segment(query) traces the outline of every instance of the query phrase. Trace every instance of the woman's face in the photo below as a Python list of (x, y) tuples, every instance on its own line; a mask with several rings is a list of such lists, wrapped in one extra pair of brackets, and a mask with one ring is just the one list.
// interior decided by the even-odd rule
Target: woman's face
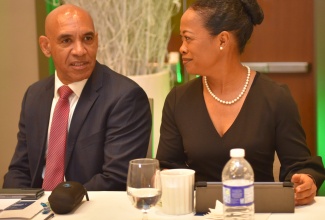
[(218, 59), (218, 55), (220, 50), (220, 42), (218, 45), (217, 36), (211, 36), (205, 27), (202, 19), (193, 9), (188, 9), (183, 15), (181, 19), (180, 28), (180, 34), (182, 38), (182, 44), (180, 48), (180, 52), (182, 57), (183, 64), (189, 74), (194, 74), (205, 75), (205, 72), (210, 70), (214, 66), (215, 66)]

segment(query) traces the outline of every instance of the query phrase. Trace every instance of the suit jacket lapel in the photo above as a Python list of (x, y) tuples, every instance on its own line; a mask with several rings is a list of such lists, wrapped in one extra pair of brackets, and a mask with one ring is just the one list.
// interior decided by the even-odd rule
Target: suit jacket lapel
[(101, 67), (99, 63), (97, 63), (93, 72), (86, 83), (79, 99), (72, 118), (71, 122), (68, 136), (67, 145), (65, 169), (66, 169), (68, 165), (79, 134), (81, 128), (91, 108), (95, 102), (99, 95), (99, 90), (102, 86), (102, 74)]
[(38, 177), (42, 177), (41, 176), (42, 171), (45, 164), (45, 157), (44, 159), (45, 154), (47, 141), (49, 121), (50, 114), (54, 93), (54, 77), (51, 77), (45, 86), (39, 92), (39, 97), (35, 99), (35, 106), (38, 106), (34, 109), (37, 116), (36, 120), (32, 123), (36, 124), (35, 128), (34, 135), (40, 137), (38, 138), (32, 139), (36, 142), (31, 145), (34, 146), (33, 151), (37, 156), (38, 160), (37, 165), (37, 170), (34, 177), (32, 178), (34, 183), (35, 181), (39, 182)]

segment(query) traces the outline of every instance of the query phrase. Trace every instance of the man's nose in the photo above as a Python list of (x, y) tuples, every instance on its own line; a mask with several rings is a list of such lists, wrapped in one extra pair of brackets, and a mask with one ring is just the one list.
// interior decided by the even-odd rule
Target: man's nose
[(73, 46), (73, 54), (80, 56), (84, 55), (86, 51), (86, 50), (82, 42), (80, 41), (76, 41), (74, 45)]

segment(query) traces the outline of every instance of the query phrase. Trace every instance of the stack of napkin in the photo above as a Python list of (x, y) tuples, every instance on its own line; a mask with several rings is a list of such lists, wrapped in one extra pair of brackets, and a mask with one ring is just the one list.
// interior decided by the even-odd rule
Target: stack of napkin
[(214, 210), (213, 208), (209, 208), (210, 212), (208, 212), (208, 213), (204, 215), (205, 219), (207, 219), (222, 220), (223, 218), (223, 204), (218, 200), (216, 200), (216, 204)]

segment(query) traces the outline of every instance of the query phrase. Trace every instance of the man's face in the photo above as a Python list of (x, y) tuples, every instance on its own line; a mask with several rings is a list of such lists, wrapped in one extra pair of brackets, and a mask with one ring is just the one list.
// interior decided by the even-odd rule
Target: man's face
[(57, 13), (53, 16), (50, 17), (46, 23), (46, 36), (48, 44), (49, 54), (53, 59), (59, 79), (65, 84), (71, 84), (69, 83), (80, 81), (87, 78), (91, 75), (96, 63), (96, 57), (98, 45), (98, 36), (94, 29), (92, 20), (88, 14), (82, 11), (73, 9), (67, 10), (61, 13)]

